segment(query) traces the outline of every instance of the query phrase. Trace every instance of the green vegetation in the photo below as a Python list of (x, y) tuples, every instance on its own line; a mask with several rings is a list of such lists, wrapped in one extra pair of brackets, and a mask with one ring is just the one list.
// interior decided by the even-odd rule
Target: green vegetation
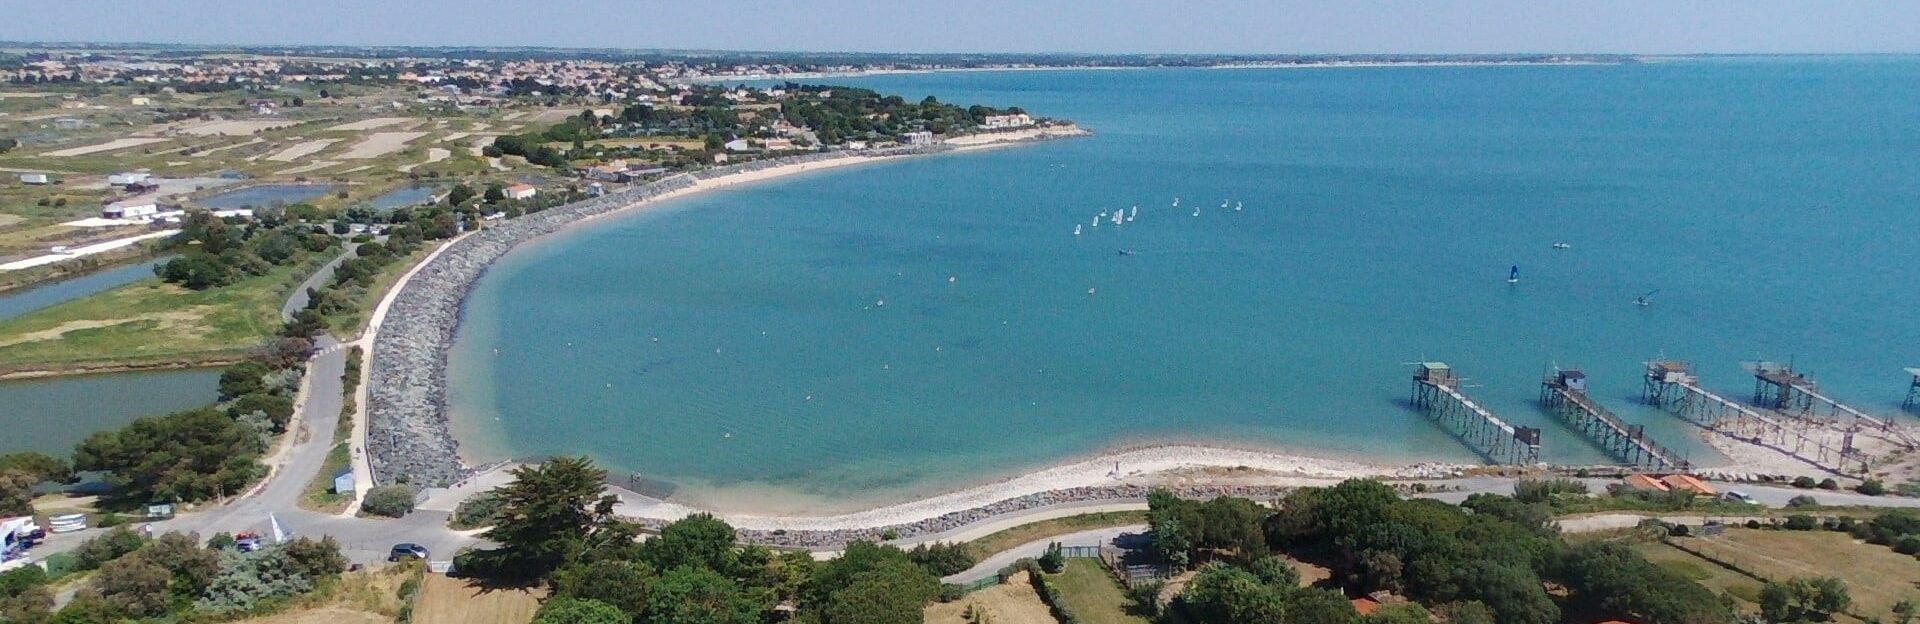
[(156, 417), (140, 418), (121, 430), (96, 433), (79, 443), (73, 456), (76, 469), (106, 472), (104, 480), (114, 488), (114, 496), (129, 505), (155, 501), (194, 501), (242, 493), (247, 485), (265, 474), (258, 460), (265, 447), (262, 432), (209, 407)]
[(493, 584), (544, 585), (552, 587), (553, 602), (567, 601), (545, 613), (546, 621), (562, 621), (560, 611), (602, 622), (611, 606), (631, 622), (751, 624), (762, 621), (781, 603), (797, 605), (799, 621), (838, 624), (917, 622), (940, 591), (936, 578), (916, 564), (905, 550), (862, 542), (850, 543), (839, 558), (817, 563), (805, 552), (779, 554), (757, 546), (736, 547), (733, 528), (712, 516), (696, 515), (665, 526), (653, 540), (637, 541), (640, 527), (611, 515), (615, 499), (603, 493), (605, 472), (584, 458), (557, 458), (540, 465), (515, 468), (513, 483), (494, 490), (503, 506), (485, 537), (501, 546), (457, 556), (456, 567)]
[(414, 493), (411, 487), (403, 485), (387, 485), (373, 488), (366, 495), (362, 503), (361, 512), (365, 515), (399, 518), (411, 512), (414, 507)]
[(179, 284), (193, 290), (202, 290), (230, 285), (248, 277), (266, 275), (276, 266), (292, 266), (311, 254), (330, 250), (338, 244), (338, 240), (323, 230), (310, 229), (287, 223), (279, 210), (262, 209), (243, 227), (237, 224), (242, 220), (225, 221), (206, 211), (190, 211), (172, 242), (186, 252), (154, 270), (165, 282)]
[(212, 540), (207, 547), (200, 546), (196, 537), (170, 532), (149, 541), (122, 527), (89, 539), (74, 551), (75, 569), (95, 571), (67, 605), (54, 612), (52, 575), (41, 574), (36, 566), (0, 576), (0, 620), (15, 622), (209, 621), (262, 614), (339, 577), (348, 564), (331, 538), (316, 541), (305, 538), (266, 546), (256, 552), (240, 553), (231, 538)]
[(1126, 607), (1130, 600), (1114, 578), (1097, 559), (1075, 558), (1067, 561), (1062, 572), (1049, 578), (1047, 584), (1053, 597), (1049, 601), (1060, 605), (1060, 610), (1072, 613), (1076, 619), (1084, 624), (1146, 624), (1146, 618), (1128, 613)]
[(1025, 524), (996, 532), (964, 544), (968, 557), (977, 561), (1022, 544), (1047, 537), (1096, 528), (1113, 527), (1146, 523), (1146, 513), (1138, 511), (1119, 511), (1083, 514)]
[[(1160, 491), (1150, 496), (1150, 536), (1154, 555), (1179, 568), (1198, 560), (1209, 560), (1172, 605), (1190, 622), (1359, 622), (1359, 617), (1338, 593), (1299, 589), (1291, 567), (1267, 554), (1276, 549), (1332, 569), (1332, 582), (1353, 594), (1385, 590), (1440, 609), (1457, 621), (1476, 621), (1482, 609), (1496, 622), (1522, 624), (1556, 624), (1568, 612), (1582, 619), (1622, 619), (1680, 624), (1732, 624), (1732, 611), (1706, 590), (1668, 569), (1649, 562), (1627, 545), (1593, 542), (1572, 547), (1558, 537), (1551, 525), (1550, 500), (1567, 485), (1525, 483), (1516, 492), (1531, 501), (1480, 493), (1458, 507), (1430, 500), (1403, 500), (1392, 488), (1375, 481), (1351, 480), (1329, 488), (1305, 488), (1289, 493), (1272, 513), (1245, 500), (1184, 501)], [(1547, 594), (1547, 581), (1565, 589), (1563, 596)]]
[(132, 364), (144, 362), (237, 360), (281, 329), (279, 309), (287, 291), (306, 273), (300, 267), (284, 266), (221, 288), (197, 291), (157, 281), (143, 281), (49, 307), (0, 322), (0, 369), (57, 368), (105, 364)]
[(471, 496), (459, 503), (448, 521), (448, 527), (457, 530), (467, 530), (490, 526), (496, 521), (503, 507), (504, 503), (496, 492), (488, 491)]

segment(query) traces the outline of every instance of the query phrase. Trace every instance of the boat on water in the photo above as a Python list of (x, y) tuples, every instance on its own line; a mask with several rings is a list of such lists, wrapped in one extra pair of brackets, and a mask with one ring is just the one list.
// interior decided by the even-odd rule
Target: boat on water
[(1118, 255), (1123, 256), (1131, 256), (1135, 254), (1134, 250), (1128, 249), (1121, 249), (1116, 251), (1118, 251)]
[(1172, 205), (1174, 207), (1178, 207), (1180, 204), (1180, 199), (1177, 195), (1173, 198)]
[(1656, 289), (1644, 294), (1637, 298), (1633, 301), (1634, 305), (1641, 307), (1650, 307), (1652, 303), (1652, 296), (1659, 291)]
[(1243, 202), (1236, 201), (1234, 205), (1234, 211), (1242, 211), (1243, 207)]
[(1509, 276), (1507, 280), (1509, 284), (1517, 283), (1520, 279), (1520, 271), (1517, 265), (1511, 266)]
[(1227, 208), (1231, 204), (1230, 200), (1223, 200), (1219, 208)]
[(1572, 247), (1569, 243), (1562, 241), (1557, 241), (1552, 244), (1552, 249), (1562, 250), (1569, 249)]
[(1075, 225), (1074, 234), (1076, 237), (1082, 235), (1082, 226), (1078, 224)]

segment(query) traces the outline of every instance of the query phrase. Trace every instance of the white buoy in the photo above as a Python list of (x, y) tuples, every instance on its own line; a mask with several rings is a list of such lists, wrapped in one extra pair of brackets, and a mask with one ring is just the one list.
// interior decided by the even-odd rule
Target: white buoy
[(948, 280), (949, 283), (952, 284), (957, 282), (957, 276), (950, 276)]

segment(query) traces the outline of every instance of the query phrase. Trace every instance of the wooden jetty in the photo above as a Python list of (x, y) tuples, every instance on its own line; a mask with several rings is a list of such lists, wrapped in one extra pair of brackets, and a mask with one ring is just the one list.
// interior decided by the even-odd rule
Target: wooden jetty
[(1920, 407), (1920, 368), (1906, 368), (1905, 370), (1911, 377), (1911, 382), (1908, 394), (1903, 404), (1903, 409), (1909, 411), (1913, 411)]
[(1791, 365), (1776, 362), (1761, 361), (1743, 363), (1755, 378), (1754, 404), (1797, 418), (1823, 418), (1832, 423), (1877, 429), (1891, 434), (1894, 439), (1910, 449), (1920, 446), (1920, 441), (1893, 425), (1892, 420), (1875, 417), (1832, 398), (1820, 391), (1816, 382), (1805, 374), (1796, 372)]
[(1542, 382), (1541, 399), (1544, 406), (1595, 443), (1602, 449), (1626, 465), (1648, 471), (1690, 471), (1690, 463), (1677, 453), (1661, 445), (1646, 435), (1643, 425), (1627, 423), (1592, 399), (1587, 392), (1587, 378), (1580, 370), (1563, 369), (1545, 377)]
[(1830, 471), (1844, 474), (1867, 470), (1869, 459), (1852, 445), (1854, 430), (1846, 430), (1840, 445), (1836, 446), (1807, 432), (1812, 422), (1795, 422), (1769, 417), (1752, 408), (1734, 402), (1700, 387), (1688, 364), (1675, 361), (1650, 361), (1646, 366), (1644, 397), (1648, 403), (1666, 409), (1690, 422), (1750, 443), (1771, 447)]
[(1540, 429), (1514, 426), (1507, 423), (1459, 391), (1460, 379), (1453, 374), (1449, 366), (1442, 362), (1422, 362), (1412, 381), (1412, 404), (1444, 427), (1472, 449), (1494, 463), (1520, 465), (1532, 465), (1539, 463)]

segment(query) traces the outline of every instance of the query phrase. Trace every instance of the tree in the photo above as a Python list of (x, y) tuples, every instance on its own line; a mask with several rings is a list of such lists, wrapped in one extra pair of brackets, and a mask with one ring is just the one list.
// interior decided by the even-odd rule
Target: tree
[(1286, 592), (1266, 584), (1249, 572), (1228, 566), (1215, 564), (1204, 567), (1189, 583), (1173, 604), (1194, 624), (1237, 624), (1255, 622), (1286, 622), (1287, 610)]
[(105, 533), (90, 538), (74, 550), (75, 568), (79, 570), (91, 570), (138, 550), (144, 543), (143, 538), (123, 525), (109, 530)]
[(486, 188), (483, 195), (483, 200), (489, 204), (494, 204), (504, 200), (505, 198), (503, 186), (498, 183), (491, 183)]
[(647, 541), (643, 548), (643, 556), (655, 569), (668, 570), (686, 566), (703, 567), (731, 577), (738, 576), (740, 572), (735, 545), (735, 534), (731, 526), (709, 514), (695, 514), (665, 526), (656, 538)]
[(249, 359), (229, 366), (222, 370), (218, 385), (221, 400), (230, 401), (242, 396), (261, 392), (266, 389), (265, 377), (273, 371), (261, 361)]
[(244, 425), (207, 407), (158, 417), (139, 418), (121, 430), (94, 433), (76, 447), (73, 464), (77, 470), (105, 471), (105, 482), (114, 488), (116, 496), (138, 502), (165, 501), (198, 501), (225, 494), (237, 494), (264, 471), (257, 461), (263, 447), (256, 433)]
[(613, 560), (604, 560), (590, 563), (576, 563), (560, 569), (554, 574), (553, 587), (556, 595), (575, 599), (601, 602), (629, 614), (638, 614), (645, 610), (651, 590), (659, 576), (645, 562)]
[(613, 606), (596, 600), (567, 597), (554, 597), (543, 604), (532, 619), (531, 624), (631, 624), (633, 617)]
[(1768, 582), (1764, 585), (1759, 595), (1759, 601), (1763, 618), (1771, 622), (1782, 622), (1787, 621), (1790, 615), (1794, 598), (1793, 593), (1785, 584)]
[(156, 538), (132, 555), (150, 562), (167, 570), (171, 577), (173, 586), (184, 594), (197, 595), (207, 587), (219, 571), (220, 559), (216, 552), (202, 548), (194, 537), (176, 532), (168, 532)]
[(493, 574), (541, 580), (586, 549), (593, 530), (610, 520), (617, 498), (603, 494), (606, 472), (584, 457), (558, 457), (536, 466), (521, 466), (513, 470), (514, 482), (494, 490), (503, 502), (499, 521), (484, 534), (485, 538), (501, 544), (499, 548), (482, 552), (477, 562)]
[(1359, 624), (1361, 620), (1359, 615), (1350, 601), (1336, 591), (1313, 588), (1302, 588), (1293, 590), (1285, 621), (1291, 624)]
[(1795, 495), (1786, 503), (1786, 507), (1791, 508), (1810, 507), (1819, 505), (1818, 501), (1813, 497), (1808, 495)]
[(939, 580), (913, 563), (904, 551), (896, 547), (879, 545), (862, 541), (856, 541), (848, 544), (841, 557), (816, 566), (812, 569), (804, 602), (816, 608), (824, 608), (832, 604), (834, 595), (855, 584), (857, 577), (865, 573), (873, 572), (901, 579), (901, 583), (893, 586), (923, 605), (939, 596)]
[(1295, 568), (1280, 557), (1269, 556), (1256, 560), (1247, 566), (1248, 571), (1265, 584), (1271, 587), (1282, 589), (1291, 589), (1300, 586), (1300, 574)]
[(1897, 602), (1890, 610), (1898, 617), (1897, 624), (1911, 624), (1915, 618), (1916, 614), (1920, 614), (1920, 607), (1912, 598), (1906, 598)]
[(167, 588), (173, 577), (167, 569), (143, 557), (124, 557), (105, 563), (92, 580), (92, 585), (104, 598), (114, 611), (124, 616), (135, 618), (155, 617), (167, 613), (170, 600)]
[(1367, 615), (1361, 620), (1366, 624), (1429, 624), (1434, 621), (1432, 615), (1423, 607), (1417, 603), (1409, 602), (1383, 604), (1376, 608), (1373, 613)]
[(33, 514), (34, 487), (41, 481), (35, 476), (18, 470), (0, 470), (0, 516), (29, 516)]
[(924, 543), (907, 552), (909, 558), (931, 574), (942, 577), (962, 572), (973, 566), (975, 561), (962, 544), (954, 543), (937, 542), (930, 545)]
[(855, 574), (849, 585), (834, 593), (823, 611), (823, 624), (917, 624), (923, 621), (925, 605), (936, 597), (928, 594), (923, 580), (894, 574), (884, 569), (878, 569)]
[(1475, 601), (1447, 603), (1439, 609), (1447, 618), (1448, 624), (1497, 624), (1493, 612), (1485, 604)]
[(70, 483), (74, 481), (71, 465), (67, 461), (37, 452), (29, 451), (0, 455), (0, 470), (16, 470), (32, 476), (39, 480), (62, 483)]
[(742, 593), (736, 584), (712, 570), (698, 567), (684, 567), (663, 573), (649, 595), (640, 620), (653, 624), (754, 624), (758, 622), (762, 606)]
[(1835, 577), (1821, 577), (1811, 581), (1813, 596), (1808, 606), (1813, 610), (1824, 615), (1829, 615), (1839, 613), (1851, 606), (1852, 602), (1848, 588), (1844, 581)]
[(465, 203), (475, 195), (475, 191), (468, 185), (461, 183), (452, 187), (448, 194), (447, 199), (448, 204), (454, 206), (458, 206)]
[(1064, 569), (1065, 558), (1062, 546), (1059, 542), (1050, 542), (1038, 561), (1040, 568), (1047, 573), (1059, 573)]

